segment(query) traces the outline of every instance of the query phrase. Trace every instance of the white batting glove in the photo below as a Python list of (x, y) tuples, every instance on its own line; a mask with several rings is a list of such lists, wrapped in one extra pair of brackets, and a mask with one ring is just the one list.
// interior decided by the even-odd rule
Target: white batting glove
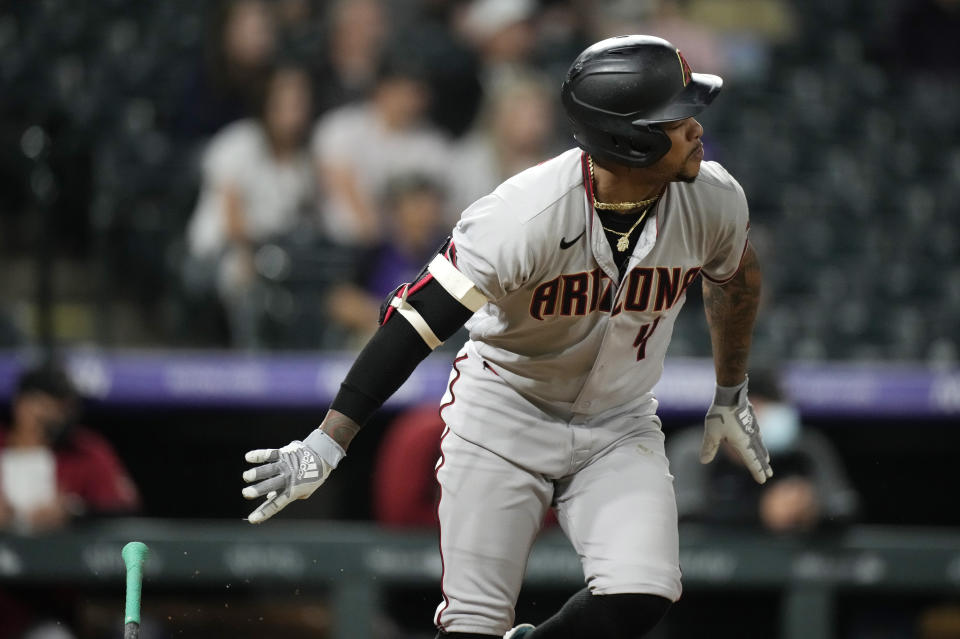
[(713, 402), (706, 415), (703, 441), (699, 459), (701, 463), (709, 463), (713, 460), (722, 441), (727, 440), (736, 450), (756, 481), (762, 485), (773, 473), (770, 463), (770, 456), (762, 441), (760, 430), (753, 408), (747, 398), (747, 379), (739, 385), (732, 387), (717, 386)]
[(243, 478), (246, 483), (259, 482), (243, 489), (242, 494), (247, 500), (266, 496), (266, 500), (249, 515), (248, 521), (253, 524), (259, 524), (273, 516), (293, 500), (307, 498), (323, 483), (345, 454), (341, 446), (321, 430), (316, 429), (302, 442), (296, 440), (279, 449), (260, 449), (247, 452), (245, 458), (248, 463), (264, 464), (243, 472)]

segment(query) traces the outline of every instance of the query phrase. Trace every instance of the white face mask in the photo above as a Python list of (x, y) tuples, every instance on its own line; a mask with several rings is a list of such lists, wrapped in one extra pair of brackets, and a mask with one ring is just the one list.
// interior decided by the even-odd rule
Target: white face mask
[(800, 422), (799, 413), (796, 408), (787, 404), (779, 403), (769, 403), (756, 410), (757, 420), (760, 426), (763, 441), (768, 450), (772, 454), (788, 450), (795, 444), (800, 432)]

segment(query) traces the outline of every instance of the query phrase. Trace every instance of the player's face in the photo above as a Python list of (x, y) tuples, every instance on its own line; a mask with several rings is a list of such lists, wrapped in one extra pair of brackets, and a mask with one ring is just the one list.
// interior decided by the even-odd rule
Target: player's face
[(672, 141), (671, 149), (667, 154), (651, 167), (661, 173), (666, 180), (671, 181), (693, 182), (699, 174), (700, 166), (703, 156), (703, 146), (701, 140), (703, 128), (693, 117), (682, 120), (666, 123), (660, 126)]

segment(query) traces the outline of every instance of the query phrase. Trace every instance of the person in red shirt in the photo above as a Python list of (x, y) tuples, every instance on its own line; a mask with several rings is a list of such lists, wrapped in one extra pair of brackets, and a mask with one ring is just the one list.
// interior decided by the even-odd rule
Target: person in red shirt
[[(441, 490), (436, 478), (436, 466), (441, 454), (440, 443), (445, 425), (434, 403), (426, 403), (409, 409), (399, 414), (389, 425), (377, 455), (373, 480), (373, 515), (378, 524), (390, 528), (434, 528), (438, 526), (437, 506)], [(558, 524), (555, 511), (551, 508), (544, 518), (543, 529), (549, 529)]]
[(109, 443), (99, 434), (78, 424), (80, 413), (80, 399), (68, 376), (60, 369), (46, 365), (24, 372), (20, 377), (11, 405), (11, 423), (7, 429), (0, 428), (0, 530), (11, 529), (26, 533), (49, 531), (65, 527), (77, 516), (87, 514), (126, 514), (136, 511), (140, 504), (139, 494), (127, 471)]
[(434, 528), (437, 524), (436, 506), (440, 488), (435, 479), (435, 467), (440, 455), (440, 440), (444, 426), (435, 405), (429, 404), (415, 407), (399, 415), (390, 425), (378, 453), (375, 467), (373, 493), (373, 506), (375, 521), (384, 526), (394, 528)]

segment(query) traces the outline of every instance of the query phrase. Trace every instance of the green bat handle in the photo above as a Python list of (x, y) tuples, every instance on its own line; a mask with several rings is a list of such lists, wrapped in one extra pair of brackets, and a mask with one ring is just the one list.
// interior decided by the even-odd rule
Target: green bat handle
[[(126, 569), (126, 587), (125, 628), (125, 636), (129, 627), (135, 623), (138, 631), (140, 619), (141, 590), (143, 565), (149, 554), (149, 549), (143, 542), (133, 541), (124, 546), (121, 553)], [(131, 636), (136, 637), (137, 632)]]

